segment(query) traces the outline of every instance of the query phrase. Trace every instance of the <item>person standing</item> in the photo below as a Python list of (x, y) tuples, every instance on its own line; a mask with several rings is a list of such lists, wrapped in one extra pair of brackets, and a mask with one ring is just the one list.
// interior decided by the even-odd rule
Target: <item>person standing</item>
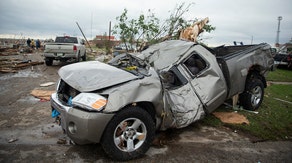
[(30, 47), (31, 45), (31, 41), (29, 37), (27, 40), (27, 46)]
[(36, 41), (36, 49), (39, 49), (40, 47), (40, 40), (38, 38)]
[(35, 46), (35, 42), (32, 38), (31, 42), (31, 46), (34, 50)]

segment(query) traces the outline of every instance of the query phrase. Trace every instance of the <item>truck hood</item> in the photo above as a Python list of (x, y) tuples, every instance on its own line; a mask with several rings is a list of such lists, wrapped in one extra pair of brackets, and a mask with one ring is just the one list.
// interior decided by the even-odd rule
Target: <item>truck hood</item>
[(115, 85), (132, 80), (137, 79), (138, 77), (128, 72), (109, 65), (98, 61), (91, 61), (87, 62), (82, 62), (68, 65), (61, 68), (58, 72), (58, 73), (62, 80), (63, 80), (72, 87), (77, 90), (81, 92), (88, 92), (108, 87)]

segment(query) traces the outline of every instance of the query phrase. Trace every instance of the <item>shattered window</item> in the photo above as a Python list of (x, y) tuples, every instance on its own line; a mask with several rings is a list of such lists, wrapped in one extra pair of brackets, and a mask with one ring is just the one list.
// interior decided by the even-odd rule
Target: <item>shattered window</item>
[(108, 64), (124, 70), (133, 74), (137, 76), (143, 77), (144, 76), (148, 76), (148, 69), (149, 69), (146, 63), (138, 58), (132, 55), (125, 53), (123, 54), (121, 54), (113, 58), (113, 59), (108, 62)]
[(197, 54), (193, 54), (183, 63), (184, 65), (192, 75), (196, 75), (204, 69), (206, 68), (206, 62)]
[(169, 71), (167, 71), (160, 73), (160, 76), (162, 80), (163, 84), (165, 87), (166, 88), (176, 88), (186, 84), (188, 82), (186, 78), (181, 74), (177, 68), (178, 67), (173, 66)]

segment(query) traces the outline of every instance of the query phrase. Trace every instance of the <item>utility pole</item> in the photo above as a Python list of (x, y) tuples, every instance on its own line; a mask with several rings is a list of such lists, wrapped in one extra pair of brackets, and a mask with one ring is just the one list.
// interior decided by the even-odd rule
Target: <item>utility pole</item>
[(278, 19), (278, 28), (277, 33), (275, 46), (278, 47), (279, 47), (280, 43), (279, 45), (279, 41), (280, 27), (280, 21), (282, 20), (282, 16), (279, 16)]
[(92, 53), (93, 51), (88, 41), (81, 28), (78, 23), (77, 21), (76, 23), (83, 36), (91, 50)]
[(108, 45), (107, 50), (108, 48), (107, 53), (110, 53), (111, 43), (111, 20), (109, 23), (109, 33), (107, 47)]
[(109, 23), (109, 41), (111, 37), (111, 20)]

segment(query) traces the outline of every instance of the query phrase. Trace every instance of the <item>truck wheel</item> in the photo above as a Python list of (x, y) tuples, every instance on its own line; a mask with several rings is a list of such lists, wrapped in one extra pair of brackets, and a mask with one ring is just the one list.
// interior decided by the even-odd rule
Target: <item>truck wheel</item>
[(86, 61), (86, 52), (85, 52), (82, 58), (83, 61)]
[(79, 52), (76, 59), (77, 62), (80, 62), (81, 56), (80, 57), (80, 52)]
[(144, 154), (149, 148), (154, 138), (155, 134), (155, 125), (153, 120), (148, 112), (139, 107), (128, 107), (121, 111), (117, 113), (109, 123), (104, 132), (101, 142), (102, 147), (109, 157), (115, 160), (124, 161), (140, 157), (144, 155)]
[(243, 107), (248, 110), (254, 110), (258, 109), (261, 104), (263, 100), (264, 94), (264, 86), (263, 82), (259, 79), (258, 78), (254, 78), (247, 81), (245, 91), (240, 97), (240, 102)]
[(45, 58), (45, 64), (48, 66), (52, 66), (53, 62), (53, 59), (47, 58)]

